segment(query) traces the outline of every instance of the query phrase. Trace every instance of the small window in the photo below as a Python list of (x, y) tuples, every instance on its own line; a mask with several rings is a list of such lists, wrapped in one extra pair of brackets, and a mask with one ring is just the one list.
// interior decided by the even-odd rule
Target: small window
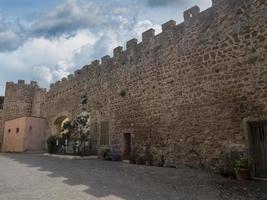
[(17, 128), (16, 131), (16, 133), (19, 133), (19, 128)]
[(32, 126), (29, 126), (29, 131), (32, 131)]
[(8, 133), (11, 133), (11, 129), (8, 129)]

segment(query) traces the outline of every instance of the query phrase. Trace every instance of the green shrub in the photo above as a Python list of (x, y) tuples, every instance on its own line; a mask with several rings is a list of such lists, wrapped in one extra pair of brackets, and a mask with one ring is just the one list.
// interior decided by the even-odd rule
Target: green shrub
[(146, 148), (144, 157), (145, 161), (153, 161), (153, 155), (151, 151), (150, 146), (147, 146)]
[(108, 148), (104, 148), (100, 149), (99, 153), (99, 157), (104, 160), (112, 160), (112, 153), (111, 149), (107, 147)]
[(248, 169), (250, 165), (251, 161), (248, 156), (244, 155), (234, 161), (234, 167), (236, 170), (243, 169)]
[(139, 153), (138, 155), (137, 153), (136, 162), (138, 164), (144, 164), (146, 160), (145, 159), (145, 155), (143, 153)]

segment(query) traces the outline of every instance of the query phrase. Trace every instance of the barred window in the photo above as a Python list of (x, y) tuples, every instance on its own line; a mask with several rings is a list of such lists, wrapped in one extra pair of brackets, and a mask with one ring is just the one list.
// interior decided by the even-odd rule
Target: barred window
[(107, 121), (103, 121), (102, 123), (101, 121), (100, 132), (100, 145), (109, 145), (109, 122)]

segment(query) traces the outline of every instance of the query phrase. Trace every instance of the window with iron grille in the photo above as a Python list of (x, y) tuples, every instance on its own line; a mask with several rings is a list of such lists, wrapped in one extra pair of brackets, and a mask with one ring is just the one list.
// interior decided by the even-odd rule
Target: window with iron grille
[(100, 130), (100, 145), (109, 145), (109, 122), (107, 121), (103, 121), (102, 123), (101, 121)]

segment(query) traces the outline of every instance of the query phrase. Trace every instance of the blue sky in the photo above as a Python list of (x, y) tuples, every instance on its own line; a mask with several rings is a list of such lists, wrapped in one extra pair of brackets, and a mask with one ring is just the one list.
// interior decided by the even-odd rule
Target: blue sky
[(126, 41), (134, 37), (140, 39), (141, 33), (150, 28), (155, 28), (157, 33), (161, 31), (160, 25), (171, 19), (175, 19), (178, 23), (183, 21), (183, 11), (197, 4), (203, 10), (211, 6), (211, 0), (0, 0), (0, 95), (4, 94), (5, 81), (15, 81), (22, 79), (27, 81), (34, 80), (38, 81), (42, 87), (48, 87), (50, 83), (62, 78), (72, 72), (95, 59), (98, 59), (107, 54), (111, 55), (114, 47), (121, 45), (125, 45)]

